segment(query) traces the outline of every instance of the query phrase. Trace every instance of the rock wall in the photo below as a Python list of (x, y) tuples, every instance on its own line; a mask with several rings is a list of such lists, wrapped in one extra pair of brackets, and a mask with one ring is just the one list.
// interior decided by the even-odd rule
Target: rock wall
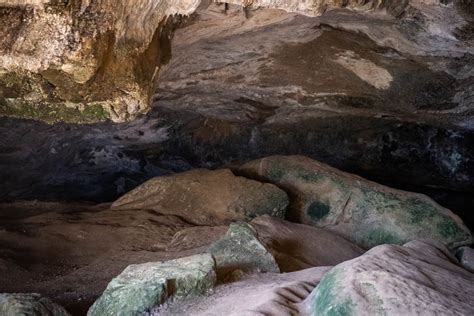
[(23, 117), (31, 117), (48, 121), (58, 120), (88, 122), (110, 118), (116, 121), (123, 121), (147, 109), (159, 68), (170, 58), (170, 41), (173, 24), (176, 20), (167, 16), (192, 13), (199, 4), (199, 0), (169, 1), (114, 1), (110, 0), (100, 1), (81, 0), (73, 1), (17, 1), (0, 1), (0, 113)]
[[(117, 121), (126, 121), (148, 110), (160, 67), (168, 61), (171, 55), (170, 42), (174, 26), (180, 20), (179, 15), (187, 15), (195, 11), (200, 4), (208, 4), (212, 1), (188, 0), (173, 1), (169, 0), (125, 0), (121, 1), (105, 0), (77, 0), (71, 1), (49, 0), (0, 0), (0, 115), (33, 118), (47, 121), (92, 122), (110, 119)], [(385, 9), (394, 15), (399, 15), (407, 10), (410, 1), (315, 0), (311, 1), (297, 0), (230, 0), (229, 3), (258, 8), (277, 8), (309, 15), (318, 15), (330, 9), (344, 7), (361, 10)], [(416, 4), (440, 4), (437, 0), (429, 1), (414, 0)]]

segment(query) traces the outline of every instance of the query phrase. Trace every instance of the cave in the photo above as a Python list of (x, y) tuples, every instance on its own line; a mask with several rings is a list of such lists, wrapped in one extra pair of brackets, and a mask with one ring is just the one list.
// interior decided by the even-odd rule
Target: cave
[(0, 0), (0, 315), (382, 315), (474, 315), (474, 251), (472, 247), (474, 192), (474, 2), (470, 0), (178, 0)]

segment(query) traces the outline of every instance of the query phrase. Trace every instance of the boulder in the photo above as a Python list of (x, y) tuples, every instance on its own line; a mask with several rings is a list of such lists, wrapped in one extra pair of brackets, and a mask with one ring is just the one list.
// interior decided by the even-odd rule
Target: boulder
[(212, 254), (216, 262), (216, 268), (219, 278), (225, 278), (231, 273), (237, 270), (244, 272), (272, 272), (279, 273), (280, 270), (274, 258), (262, 244), (258, 238), (256, 231), (249, 224), (242, 222), (230, 224), (229, 229), (224, 237), (214, 243), (208, 248), (208, 252)]
[(284, 217), (285, 211), (288, 204), (288, 198), (285, 192), (270, 184), (266, 184), (236, 176), (228, 168), (214, 171), (199, 169), (173, 175), (153, 178), (122, 197), (112, 205), (112, 209), (118, 210), (123, 209), (133, 209), (152, 210), (164, 214), (176, 215), (195, 225), (219, 225), (238, 220), (250, 220), (257, 216), (267, 214), (278, 217)]
[(216, 279), (216, 275), (214, 269), (214, 259), (208, 254), (202, 254), (164, 262), (155, 262), (129, 266), (118, 276), (111, 281), (102, 295), (93, 305), (88, 312), (88, 316), (98, 316), (133, 315), (145, 312), (155, 306), (163, 303), (170, 297), (180, 298), (191, 295), (198, 295), (203, 294), (214, 286)]
[(0, 294), (0, 315), (5, 316), (16, 316), (20, 315), (31, 316), (68, 316), (69, 314), (63, 307), (53, 302), (49, 299), (43, 297), (39, 294)]
[(412, 241), (403, 246), (393, 245), (383, 245), (372, 249), (360, 257), (336, 266), (325, 275), (317, 287), (303, 303), (305, 314), (322, 316), (327, 315), (472, 315), (474, 311), (472, 300), (474, 296), (474, 275), (456, 264), (456, 260), (442, 243), (431, 241)]
[(458, 259), (460, 264), (466, 269), (473, 273), (474, 273), (474, 249), (469, 247), (461, 247), (457, 250), (456, 255), (457, 259)]
[(334, 266), (345, 261), (350, 260), (363, 254), (364, 250), (351, 242), (332, 232), (323, 229), (302, 224), (293, 223), (264, 215), (253, 220), (251, 224), (257, 232), (260, 241), (274, 257), (282, 272), (292, 272), (319, 266)]
[(237, 170), (241, 174), (275, 184), (286, 191), (292, 199), (286, 215), (290, 220), (327, 229), (337, 233), (365, 248), (369, 248), (382, 244), (400, 244), (417, 239), (432, 239), (440, 241), (452, 248), (471, 244), (472, 240), (471, 234), (460, 218), (425, 195), (397, 190), (372, 182), (355, 175), (338, 170), (327, 165), (303, 156), (272, 156), (247, 163)]

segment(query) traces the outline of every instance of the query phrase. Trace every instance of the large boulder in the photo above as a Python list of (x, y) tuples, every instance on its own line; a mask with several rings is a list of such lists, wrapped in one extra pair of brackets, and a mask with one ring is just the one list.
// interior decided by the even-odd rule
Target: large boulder
[(47, 298), (45, 298), (38, 294), (0, 294), (0, 315), (5, 316), (16, 316), (20, 315), (31, 316), (68, 316), (69, 314), (63, 307), (53, 302)]
[(102, 295), (93, 305), (88, 312), (88, 316), (97, 316), (134, 315), (145, 312), (155, 306), (163, 303), (170, 297), (180, 298), (191, 295), (198, 295), (203, 294), (214, 286), (216, 279), (216, 275), (214, 269), (214, 260), (210, 254), (203, 254), (164, 262), (147, 263), (129, 266), (118, 276), (110, 282)]
[(271, 184), (265, 184), (241, 177), (237, 177), (228, 169), (212, 171), (200, 169), (170, 176), (158, 177), (148, 181), (113, 203), (112, 208), (116, 210), (125, 209), (133, 209), (152, 210), (164, 214), (176, 215), (193, 224), (200, 225), (217, 225), (238, 220), (250, 220), (257, 216), (266, 214), (278, 217), (284, 217), (285, 211), (288, 204), (288, 198), (285, 192)]
[(440, 243), (432, 241), (412, 241), (403, 246), (387, 245), (380, 246), (372, 249), (362, 256), (337, 266), (327, 273), (313, 292), (304, 302), (305, 314), (322, 316), (327, 315), (469, 315), (474, 314), (474, 307), (471, 302), (474, 295), (474, 275), (456, 264), (456, 259), (451, 255), (446, 247)]
[(274, 257), (282, 272), (289, 272), (302, 270), (318, 266), (334, 266), (345, 261), (350, 260), (363, 254), (364, 250), (351, 242), (332, 232), (323, 229), (302, 224), (298, 224), (267, 216), (262, 216), (255, 219), (250, 223), (258, 233), (258, 237), (261, 242)]
[(369, 248), (385, 243), (400, 244), (416, 239), (432, 239), (440, 241), (452, 248), (471, 244), (472, 240), (471, 234), (460, 218), (425, 195), (397, 190), (372, 182), (352, 174), (346, 173), (319, 162), (303, 156), (274, 156), (250, 162), (242, 166), (238, 171), (244, 175), (275, 184), (289, 193), (291, 200), (287, 215), (290, 220), (329, 229), (364, 247)]
[(234, 271), (251, 272), (272, 272), (279, 273), (280, 270), (273, 256), (260, 241), (256, 232), (249, 224), (242, 222), (237, 222), (230, 225), (229, 229), (224, 237), (214, 243), (209, 247), (208, 252), (212, 254), (216, 262), (216, 268), (219, 278), (224, 278)]

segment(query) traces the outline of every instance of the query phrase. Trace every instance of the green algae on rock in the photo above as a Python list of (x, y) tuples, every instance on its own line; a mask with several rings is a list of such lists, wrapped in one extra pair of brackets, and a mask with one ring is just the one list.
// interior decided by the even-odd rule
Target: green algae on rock
[(118, 276), (111, 281), (102, 295), (88, 311), (88, 316), (99, 316), (134, 315), (143, 313), (157, 305), (164, 303), (170, 297), (179, 298), (194, 295), (201, 295), (205, 293), (213, 287), (216, 281), (216, 275), (214, 269), (214, 260), (210, 254), (202, 254), (164, 262), (158, 262), (133, 265), (129, 266)]
[(389, 245), (384, 245), (376, 247), (359, 257), (336, 266), (325, 275), (319, 284), (303, 303), (303, 308), (308, 315), (328, 316), (333, 315), (415, 315), (419, 314), (434, 315), (470, 315), (474, 313), (474, 308), (470, 301), (474, 294), (474, 275), (455, 264), (456, 260), (445, 246), (438, 242), (432, 241), (412, 241), (403, 246)]
[(69, 314), (63, 307), (38, 294), (0, 294), (0, 315), (5, 316), (31, 315), (32, 316), (68, 316)]
[(212, 254), (216, 261), (216, 269), (219, 277), (224, 277), (228, 274), (236, 270), (240, 270), (244, 272), (270, 272), (279, 273), (280, 270), (273, 256), (260, 241), (254, 228), (248, 224), (243, 222), (231, 223), (228, 231), (224, 237), (214, 243), (209, 247), (208, 252)]
[(287, 217), (294, 221), (325, 228), (335, 232), (351, 240), (363, 247), (368, 248), (387, 243), (400, 244), (416, 239), (432, 239), (440, 241), (452, 248), (471, 244), (472, 240), (471, 234), (460, 219), (449, 210), (439, 205), (425, 195), (397, 190), (372, 182), (352, 174), (346, 173), (314, 160), (301, 156), (272, 156), (247, 163), (237, 170), (241, 174), (277, 185), (288, 193), (291, 199)]
[(277, 217), (284, 218), (288, 200), (286, 193), (274, 185), (235, 176), (229, 169), (213, 170), (197, 169), (178, 174), (153, 178), (125, 195), (112, 204), (112, 209), (132, 209), (153, 210), (164, 214), (177, 215), (189, 222), (198, 225), (220, 225), (239, 220), (248, 221), (258, 216), (266, 214)]

